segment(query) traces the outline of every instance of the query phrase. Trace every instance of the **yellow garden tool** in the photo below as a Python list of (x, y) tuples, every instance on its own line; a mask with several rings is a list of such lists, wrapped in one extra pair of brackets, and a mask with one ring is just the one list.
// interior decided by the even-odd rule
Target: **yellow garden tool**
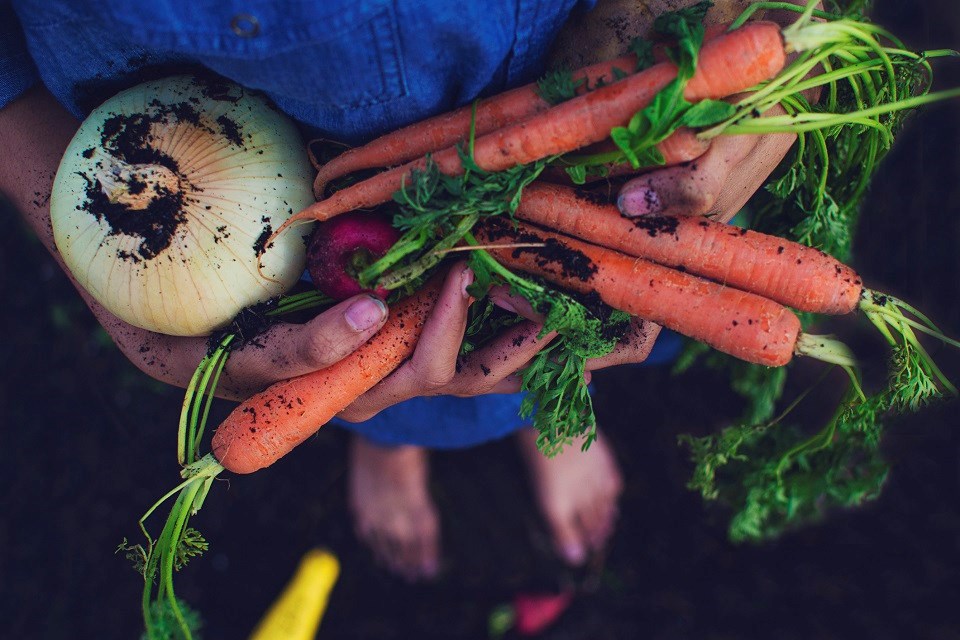
[(327, 606), (329, 596), (339, 576), (340, 568), (338, 559), (327, 550), (315, 549), (307, 552), (302, 559), (296, 572), (282, 593), (267, 612), (251, 635), (249, 640), (314, 640), (321, 620)]

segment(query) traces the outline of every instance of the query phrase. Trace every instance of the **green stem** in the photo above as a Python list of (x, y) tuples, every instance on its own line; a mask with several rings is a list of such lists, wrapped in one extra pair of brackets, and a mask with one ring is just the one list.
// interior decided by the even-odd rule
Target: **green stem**
[(177, 437), (177, 455), (178, 463), (182, 466), (187, 463), (187, 442), (188, 438), (187, 434), (189, 430), (188, 419), (196, 388), (206, 368), (210, 356), (205, 356), (201, 361), (197, 368), (194, 372), (186, 389), (179, 419)]
[(176, 558), (176, 549), (182, 537), (190, 516), (194, 499), (200, 488), (201, 482), (193, 482), (180, 496), (172, 511), (170, 516), (176, 515), (169, 539), (168, 548), (161, 558), (161, 583), (160, 588), (166, 595), (168, 604), (176, 619), (185, 639), (190, 640), (192, 635), (181, 610), (176, 600), (173, 583), (174, 562)]
[[(503, 266), (488, 252), (482, 249), (477, 249), (472, 253), (480, 260), (493, 272), (501, 276), (506, 283), (516, 286), (517, 285), (531, 289), (539, 293), (545, 291), (544, 288), (528, 280), (521, 278)], [(464, 235), (464, 240), (470, 245), (480, 245), (474, 236), (469, 232)]]
[(225, 348), (219, 352), (219, 357), (212, 367), (212, 375), (205, 380), (205, 385), (209, 380), (209, 385), (207, 389), (206, 400), (204, 403), (202, 414), (195, 424), (195, 431), (194, 442), (191, 451), (191, 459), (195, 461), (198, 456), (200, 446), (208, 419), (210, 410), (221, 375), (225, 368), (229, 355), (229, 341)]
[(802, 333), (798, 337), (795, 349), (796, 354), (813, 358), (840, 366), (853, 368), (857, 367), (857, 362), (851, 350), (844, 344), (833, 337)]
[[(786, 10), (801, 13), (806, 12), (805, 8), (794, 3), (786, 2), (758, 2), (750, 5), (732, 22), (728, 30), (731, 31), (740, 27), (758, 11), (763, 10)], [(823, 11), (814, 9), (811, 14), (816, 17), (828, 20), (837, 20), (840, 16)]]
[[(154, 578), (157, 580), (157, 601), (166, 601), (185, 637), (189, 639), (191, 635), (182, 611), (176, 601), (173, 585), (173, 574), (178, 545), (183, 537), (190, 515), (197, 512), (214, 478), (224, 470), (211, 453), (196, 462), (188, 465), (180, 473), (185, 479), (155, 503), (140, 519), (139, 524), (148, 542), (144, 572), (145, 584), (142, 599), (142, 608), (148, 637), (152, 639), (155, 625), (152, 611)], [(177, 497), (168, 515), (161, 533), (155, 541), (150, 537), (145, 524), (150, 515), (164, 502), (176, 493)]]
[(386, 273), (378, 279), (377, 284), (389, 290), (394, 290), (410, 283), (441, 262), (445, 257), (445, 251), (456, 245), (473, 227), (479, 221), (479, 213), (471, 212), (461, 218), (454, 229), (418, 260), (408, 265)]
[[(187, 463), (194, 462), (205, 422), (216, 386), (211, 387), (210, 383), (212, 376), (218, 378), (225, 364), (230, 345), (235, 338), (235, 334), (227, 334), (222, 338), (217, 350), (205, 357), (198, 368), (197, 372), (203, 371), (199, 382), (194, 389), (189, 389), (186, 398), (190, 398), (189, 417), (186, 421), (187, 432), (186, 447)], [(185, 418), (181, 416), (181, 424)], [(201, 420), (201, 411), (203, 416)]]
[[(809, 123), (793, 127), (793, 131), (805, 131), (820, 128), (828, 128), (852, 122), (865, 125), (863, 119), (898, 111), (914, 108), (937, 101), (960, 97), (960, 88), (956, 88), (900, 100), (857, 111), (841, 114), (829, 114), (811, 113), (796, 116), (796, 120), (805, 121)], [(772, 129), (789, 124), (789, 118), (781, 115), (762, 119), (770, 122)], [(734, 133), (743, 132), (741, 125), (733, 126)], [(762, 132), (764, 127), (756, 127), (756, 131)]]

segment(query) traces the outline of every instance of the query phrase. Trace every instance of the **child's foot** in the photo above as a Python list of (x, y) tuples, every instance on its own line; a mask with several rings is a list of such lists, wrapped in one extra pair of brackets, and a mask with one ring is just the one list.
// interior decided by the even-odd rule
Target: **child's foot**
[(617, 504), (622, 488), (622, 478), (616, 461), (605, 440), (601, 439), (594, 442), (586, 452), (581, 452), (578, 446), (569, 446), (553, 458), (544, 457), (536, 448), (536, 433), (531, 427), (518, 431), (518, 443), (529, 468), (534, 490), (541, 509), (551, 529), (557, 554), (572, 565), (582, 565), (590, 552), (599, 550), (605, 545), (613, 531), (617, 515)]
[(352, 437), (349, 471), (349, 500), (358, 537), (368, 544), (381, 564), (410, 581), (437, 576), (439, 563), (439, 528), (437, 511), (428, 491), (428, 461), (425, 449), (411, 446), (380, 447), (358, 436)]

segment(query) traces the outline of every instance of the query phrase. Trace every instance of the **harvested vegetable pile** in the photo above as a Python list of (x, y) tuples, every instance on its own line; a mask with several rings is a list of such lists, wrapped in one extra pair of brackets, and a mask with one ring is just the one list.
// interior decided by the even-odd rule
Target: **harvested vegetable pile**
[[(211, 454), (201, 455), (206, 418), (220, 372), (237, 343), (253, 337), (238, 324), (217, 335), (188, 390), (180, 425), (179, 455), (184, 481), (147, 511), (140, 523), (148, 544), (127, 547), (145, 575), (143, 612), (151, 638), (167, 627), (190, 638), (192, 617), (174, 595), (172, 572), (206, 549), (206, 541), (188, 524), (223, 469), (245, 474), (273, 464), (403, 362), (412, 352), (450, 254), (467, 249), (477, 299), (464, 353), (484, 343), (509, 321), (493, 311), (486, 292), (496, 283), (527, 299), (544, 318), (542, 331), (560, 334), (524, 371), (525, 413), (534, 415), (540, 449), (549, 455), (579, 439), (586, 448), (595, 436), (595, 418), (584, 378), (587, 360), (611, 353), (635, 317), (659, 323), (728, 355), (707, 357), (717, 366), (732, 368), (755, 402), (745, 423), (704, 438), (687, 440), (697, 468), (691, 485), (709, 499), (722, 499), (736, 510), (730, 534), (737, 539), (770, 537), (837, 504), (849, 505), (877, 495), (886, 473), (876, 451), (884, 415), (918, 408), (933, 398), (956, 390), (930, 358), (916, 335), (924, 332), (958, 347), (923, 315), (902, 301), (865, 288), (859, 276), (845, 265), (853, 223), (874, 168), (892, 142), (906, 112), (925, 103), (960, 95), (960, 90), (929, 94), (930, 62), (953, 51), (910, 52), (890, 34), (857, 16), (817, 11), (812, 1), (789, 28), (747, 20), (762, 4), (754, 5), (725, 30), (707, 31), (702, 24), (709, 2), (659, 18), (654, 26), (671, 46), (636, 42), (631, 56), (578, 71), (551, 73), (541, 81), (388, 135), (322, 166), (314, 186), (320, 201), (290, 218), (259, 244), (266, 250), (295, 224), (380, 206), (402, 235), (384, 255), (353, 265), (361, 288), (391, 291), (391, 318), (375, 339), (336, 366), (275, 385), (238, 406), (214, 434)], [(795, 132), (800, 139), (747, 230), (676, 218), (624, 219), (598, 196), (616, 175), (693, 159), (718, 135)], [(815, 434), (779, 427), (794, 403), (774, 419), (786, 365), (796, 355), (811, 356), (846, 369), (851, 386), (832, 420)], [(838, 341), (801, 330), (817, 314), (848, 313), (859, 309), (883, 335), (894, 353), (888, 384), (876, 392), (863, 386), (852, 354)], [(272, 300), (253, 314), (262, 319), (329, 304), (327, 297), (310, 292)], [(156, 540), (147, 533), (146, 520), (167, 498), (176, 496), (169, 518)], [(545, 183), (545, 174), (585, 186), (601, 182), (595, 191)], [(379, 167), (387, 169), (356, 181), (350, 173)], [(686, 366), (707, 347), (692, 347), (679, 366)], [(778, 105), (787, 115), (763, 115)]]

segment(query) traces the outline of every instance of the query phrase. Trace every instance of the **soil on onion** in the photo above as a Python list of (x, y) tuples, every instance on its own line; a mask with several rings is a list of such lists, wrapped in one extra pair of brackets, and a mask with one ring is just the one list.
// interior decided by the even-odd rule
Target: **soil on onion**
[[(569, 571), (555, 560), (512, 441), (433, 456), (432, 488), (440, 509), (444, 541), (444, 573), (436, 584), (411, 587), (379, 570), (353, 535), (345, 499), (347, 435), (328, 428), (274, 467), (254, 475), (217, 482), (195, 523), (210, 540), (211, 550), (176, 576), (180, 595), (204, 613), (207, 639), (245, 638), (308, 548), (325, 545), (338, 553), (344, 570), (318, 638), (485, 638), (488, 613), (518, 590), (551, 590), (576, 583), (583, 591), (545, 639), (943, 638), (960, 638), (960, 437), (956, 401), (895, 422), (884, 447), (893, 470), (881, 500), (863, 509), (834, 514), (825, 524), (789, 534), (775, 544), (735, 546), (725, 540), (725, 512), (708, 507), (683, 487), (690, 470), (675, 438), (679, 432), (709, 433), (737, 414), (740, 403), (720, 380), (705, 372), (673, 378), (664, 367), (622, 368), (594, 376), (601, 433), (616, 449), (626, 480), (619, 525), (607, 555), (584, 571)], [(52, 261), (9, 211), (3, 209), (2, 270), (4, 384), (0, 386), (4, 462), (0, 472), (0, 636), (14, 638), (138, 638), (140, 578), (114, 550), (124, 536), (139, 542), (136, 521), (146, 507), (177, 481), (174, 442), (181, 392), (149, 380), (117, 352)], [(960, 109), (956, 104), (929, 110), (912, 122), (875, 185), (855, 251), (855, 264), (875, 288), (908, 298), (956, 336), (960, 331)], [(948, 45), (960, 41), (951, 0), (930, 0), (923, 20), (893, 0), (881, 3), (882, 23), (928, 30), (912, 42)], [(861, 322), (841, 321), (822, 328), (843, 334), (861, 354), (880, 347)], [(960, 378), (957, 353), (930, 345), (953, 379)], [(794, 371), (794, 387), (820, 374), (815, 366)], [(960, 84), (956, 65), (942, 64), (943, 83)], [(216, 402), (214, 421), (232, 406)], [(808, 406), (810, 421), (828, 404)]]

